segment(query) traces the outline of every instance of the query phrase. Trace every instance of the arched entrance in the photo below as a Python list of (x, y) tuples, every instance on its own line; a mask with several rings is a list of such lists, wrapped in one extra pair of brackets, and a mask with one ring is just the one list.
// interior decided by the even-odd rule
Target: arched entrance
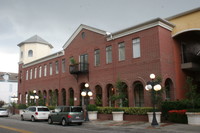
[(102, 106), (102, 90), (101, 86), (97, 85), (96, 84), (95, 89), (96, 95), (95, 104), (98, 106)]
[(109, 107), (114, 107), (115, 105), (115, 101), (112, 100), (112, 96), (115, 94), (115, 90), (112, 84), (108, 84), (106, 87), (107, 89), (107, 93), (108, 103)]
[(47, 93), (45, 89), (43, 92), (44, 104), (47, 105)]
[(144, 105), (144, 88), (143, 84), (139, 81), (137, 81), (133, 83), (133, 87), (134, 91), (133, 90), (134, 94), (134, 99), (135, 107), (143, 107)]
[(66, 105), (66, 91), (63, 87), (62, 92), (62, 105)]
[(174, 91), (173, 84), (172, 80), (168, 78), (167, 80), (166, 78), (165, 85), (165, 99), (169, 101), (174, 100), (174, 95), (173, 97)]
[(70, 88), (69, 91), (69, 104), (70, 106), (74, 106), (74, 92), (73, 88)]

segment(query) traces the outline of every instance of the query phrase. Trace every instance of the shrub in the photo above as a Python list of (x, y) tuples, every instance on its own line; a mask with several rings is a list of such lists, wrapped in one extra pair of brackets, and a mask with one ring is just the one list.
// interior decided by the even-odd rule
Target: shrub
[(94, 104), (89, 104), (87, 107), (87, 111), (97, 111), (97, 106)]
[(98, 107), (98, 112), (104, 114), (111, 114), (113, 110), (114, 111), (124, 111), (125, 114), (132, 115), (146, 115), (147, 113), (148, 112), (152, 110), (152, 107), (119, 107), (117, 108), (113, 107)]
[(55, 108), (55, 106), (48, 106), (49, 111), (50, 110), (54, 110)]
[(186, 114), (185, 114), (187, 110), (171, 110), (167, 113), (169, 113), (169, 121), (177, 123), (187, 123), (188, 121), (187, 122), (187, 118)]
[(26, 109), (27, 107), (27, 105), (25, 104), (18, 104), (17, 108), (20, 109)]

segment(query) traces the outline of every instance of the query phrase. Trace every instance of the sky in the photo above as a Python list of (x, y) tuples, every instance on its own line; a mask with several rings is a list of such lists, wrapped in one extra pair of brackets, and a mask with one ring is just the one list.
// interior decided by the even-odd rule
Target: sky
[(0, 0), (0, 68), (0, 72), (18, 72), (19, 52), (19, 48), (17, 45), (22, 42), (35, 35), (39, 36), (54, 46), (52, 53), (60, 51), (65, 43), (69, 38), (73, 34), (80, 24), (84, 24), (90, 26), (106, 31), (111, 32), (115, 32), (144, 22), (158, 17), (162, 18), (166, 18), (192, 9), (200, 7), (200, 0)]

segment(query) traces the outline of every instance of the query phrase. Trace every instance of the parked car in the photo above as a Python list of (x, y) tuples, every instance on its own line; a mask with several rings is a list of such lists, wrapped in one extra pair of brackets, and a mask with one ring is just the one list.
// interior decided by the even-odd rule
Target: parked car
[(5, 108), (0, 108), (0, 116), (3, 116), (8, 117), (9, 115), (9, 110)]
[(30, 120), (34, 122), (34, 121), (39, 120), (47, 120), (48, 118), (48, 116), (50, 113), (49, 109), (45, 106), (32, 106), (28, 107), (26, 110), (25, 109), (21, 115), (21, 119), (22, 121), (25, 120)]
[(64, 126), (74, 123), (75, 124), (82, 125), (82, 124), (84, 121), (84, 115), (82, 107), (78, 106), (58, 106), (58, 108), (57, 106), (53, 112), (49, 114), (48, 121), (49, 124), (51, 124), (55, 122), (61, 123)]

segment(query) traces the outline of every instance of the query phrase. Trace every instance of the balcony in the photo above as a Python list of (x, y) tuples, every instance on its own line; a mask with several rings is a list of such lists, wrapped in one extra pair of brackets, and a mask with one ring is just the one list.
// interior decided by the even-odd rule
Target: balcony
[(69, 70), (70, 74), (81, 74), (88, 73), (89, 72), (89, 68), (88, 65), (89, 67), (88, 63), (77, 63), (79, 64), (74, 64), (69, 66)]

